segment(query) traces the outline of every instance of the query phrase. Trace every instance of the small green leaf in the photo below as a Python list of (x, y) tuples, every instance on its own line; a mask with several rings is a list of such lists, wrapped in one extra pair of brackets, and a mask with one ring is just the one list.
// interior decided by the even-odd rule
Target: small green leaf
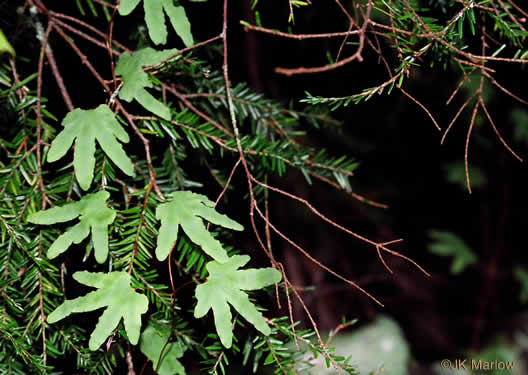
[(95, 253), (95, 257), (98, 263), (102, 263), (106, 260), (108, 252), (108, 227), (114, 220), (116, 216), (116, 212), (112, 209), (106, 206), (106, 201), (110, 195), (107, 191), (101, 191), (97, 193), (86, 195), (79, 202), (69, 203), (63, 206), (37, 212), (29, 215), (28, 221), (35, 224), (47, 225), (69, 221), (74, 219), (80, 216), (79, 223), (71, 227), (54, 241), (47, 253), (48, 258), (52, 259), (56, 257), (67, 250), (72, 243), (78, 244), (87, 237), (91, 229)]
[(92, 182), (95, 163), (95, 144), (96, 140), (107, 155), (123, 172), (129, 176), (133, 174), (133, 166), (131, 161), (116, 138), (122, 142), (126, 143), (130, 140), (127, 132), (123, 129), (108, 106), (103, 104), (94, 109), (88, 110), (76, 109), (68, 113), (61, 124), (65, 127), (53, 141), (47, 157), (48, 162), (56, 161), (64, 156), (75, 140), (74, 161), (73, 163), (76, 177), (82, 190), (88, 190)]
[(15, 51), (3, 33), (1, 29), (0, 32), (0, 54), (6, 52), (12, 55), (13, 56), (15, 56)]
[(429, 234), (433, 241), (429, 246), (429, 251), (434, 254), (442, 256), (453, 256), (453, 262), (451, 268), (451, 273), (455, 274), (459, 274), (468, 266), (477, 262), (477, 258), (468, 245), (458, 236), (451, 232), (431, 230)]
[[(194, 44), (193, 38), (191, 32), (191, 27), (183, 7), (174, 5), (174, 0), (143, 0), (145, 15), (145, 21), (152, 41), (157, 45), (166, 43), (167, 35), (167, 28), (165, 24), (165, 19), (164, 10), (167, 15), (173, 27), (177, 34), (182, 40), (187, 48)], [(119, 14), (125, 16), (129, 14), (135, 9), (140, 0), (121, 0), (119, 8)]]
[(134, 98), (146, 109), (164, 119), (170, 120), (170, 110), (162, 103), (153, 97), (146, 89), (154, 87), (143, 67), (158, 64), (178, 51), (175, 49), (157, 51), (151, 48), (145, 48), (137, 51), (132, 55), (127, 52), (120, 56), (116, 69), (116, 74), (122, 76), (123, 80), (123, 84), (118, 97), (130, 103)]
[(209, 262), (206, 267), (209, 273), (208, 280), (196, 288), (195, 294), (198, 301), (194, 311), (194, 317), (199, 318), (205, 316), (212, 308), (217, 333), (222, 343), (226, 348), (230, 348), (232, 344), (232, 317), (229, 305), (233, 306), (243, 317), (265, 335), (270, 335), (270, 329), (262, 315), (250, 301), (247, 295), (243, 290), (256, 290), (277, 283), (281, 280), (281, 273), (277, 270), (272, 268), (237, 270), (249, 262), (250, 257), (237, 255), (232, 257), (224, 264), (214, 261)]
[(89, 348), (93, 351), (97, 350), (112, 333), (123, 317), (124, 326), (130, 342), (135, 345), (139, 339), (141, 323), (141, 316), (148, 310), (148, 300), (146, 296), (135, 292), (130, 286), (131, 277), (128, 273), (119, 271), (108, 273), (94, 273), (84, 271), (73, 274), (73, 278), (82, 284), (99, 289), (72, 300), (67, 300), (55, 309), (48, 317), (47, 322), (52, 324), (64, 318), (73, 313), (92, 311), (103, 307), (107, 307), (91, 335), (89, 342)]
[[(141, 335), (140, 342), (140, 349), (152, 362), (152, 368), (157, 370), (157, 374), (162, 375), (185, 375), (185, 369), (178, 358), (182, 358), (184, 351), (180, 343), (168, 343), (170, 331), (171, 330), (162, 332), (154, 327), (151, 323), (150, 323)], [(163, 349), (163, 355), (158, 367), (158, 362)]]
[(173, 201), (159, 205), (156, 211), (156, 217), (161, 223), (156, 251), (157, 258), (161, 261), (165, 260), (176, 242), (178, 234), (178, 229), (180, 225), (190, 239), (197, 245), (202, 247), (203, 251), (222, 264), (227, 261), (228, 257), (220, 242), (213, 237), (206, 229), (202, 218), (214, 224), (220, 225), (226, 228), (240, 231), (244, 229), (241, 225), (224, 215), (217, 213), (214, 208), (214, 202), (210, 201), (206, 196), (193, 193), (189, 191), (179, 191), (172, 194)]

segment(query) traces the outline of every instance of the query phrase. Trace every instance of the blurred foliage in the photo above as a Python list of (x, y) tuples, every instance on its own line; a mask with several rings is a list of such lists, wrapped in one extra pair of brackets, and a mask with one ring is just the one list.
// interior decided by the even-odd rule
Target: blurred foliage
[[(350, 362), (357, 370), (359, 374), (371, 375), (378, 374), (407, 375), (410, 369), (411, 352), (407, 341), (399, 324), (393, 319), (384, 315), (379, 315), (376, 320), (362, 327), (332, 337), (331, 344), (335, 346), (337, 355), (346, 356), (351, 358)], [(326, 369), (321, 358), (316, 366), (317, 374), (339, 374), (334, 369)]]
[(528, 300), (528, 271), (522, 267), (520, 266), (516, 266), (513, 272), (514, 275), (517, 280), (520, 284), (521, 286), (521, 290), (519, 298), (520, 298), (521, 303), (525, 304)]
[[(466, 171), (464, 163), (460, 161), (448, 164), (444, 166), (444, 170), (446, 175), (446, 179), (451, 183), (456, 185), (462, 189), (467, 191)], [(471, 187), (477, 189), (485, 186), (487, 183), (486, 177), (483, 172), (479, 167), (472, 164), (469, 169), (469, 178), (471, 182)]]
[(428, 248), (431, 253), (441, 256), (450, 257), (454, 258), (451, 265), (451, 273), (456, 275), (464, 271), (469, 266), (477, 263), (478, 258), (468, 245), (458, 236), (451, 232), (434, 230), (430, 230), (429, 235), (432, 241)]

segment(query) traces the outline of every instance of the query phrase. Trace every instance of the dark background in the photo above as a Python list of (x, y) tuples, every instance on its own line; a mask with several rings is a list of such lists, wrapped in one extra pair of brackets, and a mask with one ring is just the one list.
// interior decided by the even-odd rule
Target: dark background
[[(488, 183), (469, 194), (463, 185), (447, 181), (447, 165), (463, 161), (465, 140), (472, 109), (467, 109), (454, 126), (445, 143), (440, 145), (441, 136), (423, 110), (401, 93), (395, 91), (390, 95), (376, 96), (368, 102), (335, 111), (334, 116), (343, 122), (342, 132), (329, 129), (310, 133), (306, 141), (325, 146), (337, 155), (346, 154), (358, 158), (361, 165), (352, 181), (356, 192), (390, 205), (388, 210), (374, 208), (351, 200), (344, 194), (317, 183), (310, 188), (304, 185), (301, 174), (290, 173), (288, 182), (276, 180), (281, 185), (309, 200), (326, 215), (347, 227), (380, 242), (401, 237), (406, 241), (397, 248), (431, 272), (429, 279), (411, 265), (397, 258), (386, 256), (387, 262), (395, 271), (393, 275), (384, 269), (374, 250), (323, 223), (304, 209), (281, 198), (275, 199), (273, 212), (281, 226), (321, 261), (343, 275), (357, 281), (386, 305), (381, 309), (367, 298), (315, 266), (279, 239), (274, 246), (283, 249), (283, 260), (294, 284), (316, 286), (316, 292), (303, 294), (322, 328), (329, 329), (339, 324), (342, 316), (361, 318), (360, 322), (369, 321), (380, 311), (390, 314), (402, 325), (416, 359), (428, 361), (456, 355), (469, 348), (478, 349), (488, 344), (498, 333), (516, 329), (514, 317), (525, 308), (519, 302), (520, 285), (512, 274), (513, 266), (527, 264), (524, 249), (526, 190), (525, 165), (519, 162), (501, 145), (488, 122), (479, 117), (472, 134), (469, 156), (470, 168), (480, 168)], [(258, 90), (286, 101), (303, 99), (305, 90), (312, 94), (330, 97), (350, 95), (385, 81), (388, 77), (373, 51), (365, 50), (363, 63), (353, 63), (327, 73), (286, 77), (274, 73), (274, 67), (318, 66), (327, 64), (326, 53), (336, 55), (342, 39), (285, 40), (275, 36), (243, 31), (237, 18), (256, 24), (248, 7), (232, 3), (230, 72), (233, 80), (247, 81)], [(445, 104), (462, 76), (454, 69), (429, 68), (430, 56), (426, 56), (421, 67), (414, 70), (404, 88), (426, 106), (444, 130), (467, 97), (467, 92), (461, 91), (449, 105)], [(430, 229), (452, 231), (466, 241), (479, 258), (479, 262), (457, 276), (449, 274), (451, 258), (438, 257), (427, 251)], [(319, 33), (347, 30), (348, 22), (334, 3), (315, 1), (311, 6), (296, 12), (294, 33)], [(512, 110), (524, 106), (494, 88), (487, 103), (492, 116), (506, 141), (524, 158), (527, 154), (526, 144), (513, 141)], [(525, 69), (511, 64), (492, 64), (499, 82), (513, 92), (526, 98)], [(288, 7), (260, 2), (258, 8), (264, 26), (287, 31)], [(387, 58), (393, 69), (398, 65), (388, 40), (381, 40)], [(451, 16), (453, 11), (448, 9), (446, 15), (434, 7), (432, 12), (441, 19)], [(308, 321), (300, 306), (296, 304), (296, 318)], [(353, 45), (344, 48), (342, 59), (355, 52)]]
[[(469, 195), (464, 185), (450, 183), (446, 177), (447, 164), (463, 161), (465, 140), (472, 109), (467, 110), (455, 124), (444, 145), (440, 145), (441, 136), (423, 110), (398, 91), (389, 95), (376, 96), (368, 102), (334, 111), (334, 116), (343, 122), (342, 132), (328, 129), (310, 133), (306, 142), (324, 146), (337, 155), (346, 154), (358, 158), (361, 165), (352, 181), (356, 192), (389, 205), (387, 210), (372, 208), (318, 183), (308, 188), (300, 174), (290, 173), (287, 181), (277, 180), (278, 184), (309, 200), (326, 215), (347, 227), (380, 242), (401, 237), (406, 241), (397, 248), (431, 272), (429, 279), (411, 265), (393, 257), (386, 256), (387, 262), (396, 272), (392, 275), (385, 270), (373, 249), (330, 227), (303, 208), (277, 197), (272, 211), (280, 225), (318, 259), (338, 272), (358, 282), (385, 304), (385, 308), (380, 308), (367, 298), (315, 266), (286, 244), (277, 239), (275, 247), (283, 250), (283, 260), (294, 284), (316, 286), (316, 292), (303, 294), (322, 328), (329, 329), (339, 324), (342, 316), (357, 317), (363, 322), (370, 320), (380, 311), (390, 314), (401, 323), (415, 355), (420, 360), (440, 359), (469, 348), (478, 349), (489, 343), (496, 333), (513, 329), (513, 319), (523, 308), (519, 301), (520, 285), (512, 276), (513, 266), (526, 264), (524, 249), (526, 190), (525, 165), (519, 162), (501, 145), (488, 122), (479, 117), (472, 134), (469, 157), (470, 168), (479, 168), (488, 182)], [(247, 81), (255, 88), (275, 98), (297, 102), (308, 90), (312, 95), (333, 96), (351, 95), (389, 79), (373, 51), (365, 50), (363, 63), (353, 63), (327, 73), (286, 77), (274, 73), (274, 67), (318, 66), (327, 64), (326, 53), (337, 54), (341, 38), (298, 41), (244, 31), (237, 21), (243, 19), (255, 24), (247, 5), (232, 4), (230, 72), (232, 80)], [(455, 69), (429, 68), (430, 56), (425, 56), (422, 67), (414, 70), (404, 88), (426, 105), (444, 130), (467, 97), (467, 92), (461, 91), (449, 106), (445, 104), (461, 77)], [(451, 258), (437, 257), (426, 250), (431, 241), (427, 234), (430, 229), (452, 231), (465, 240), (479, 258), (479, 262), (457, 276), (449, 274)], [(348, 23), (335, 3), (315, 1), (311, 6), (296, 12), (294, 33), (319, 33), (347, 30)], [(506, 141), (524, 158), (527, 154), (526, 145), (513, 140), (512, 110), (523, 106), (494, 88), (487, 103), (492, 116)], [(502, 85), (522, 97), (526, 96), (525, 71), (520, 65), (492, 64)], [(288, 9), (285, 4), (266, 4), (262, 1), (257, 7), (265, 27), (287, 30)], [(388, 41), (381, 40), (387, 59), (398, 66)], [(443, 20), (453, 14), (448, 8), (447, 15), (433, 7), (433, 13)], [(344, 48), (342, 59), (355, 52), (353, 45)], [(307, 320), (300, 306), (296, 305), (296, 318)]]

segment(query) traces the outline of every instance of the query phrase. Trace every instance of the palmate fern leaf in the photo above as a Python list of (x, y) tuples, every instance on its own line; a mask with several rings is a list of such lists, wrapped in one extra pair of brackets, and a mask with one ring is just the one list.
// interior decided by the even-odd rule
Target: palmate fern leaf
[(153, 86), (147, 74), (143, 69), (145, 67), (155, 65), (177, 52), (176, 49), (158, 51), (151, 48), (144, 48), (132, 54), (127, 52), (120, 56), (118, 63), (115, 70), (116, 74), (123, 77), (123, 85), (119, 92), (119, 98), (129, 102), (135, 100), (141, 104), (146, 109), (160, 117), (167, 120), (171, 118), (170, 109), (161, 102), (152, 96), (146, 89)]
[(220, 263), (227, 261), (227, 253), (218, 240), (214, 239), (206, 229), (203, 219), (215, 224), (234, 230), (243, 230), (242, 226), (233, 220), (224, 215), (217, 213), (214, 208), (215, 204), (203, 195), (193, 193), (189, 191), (180, 191), (172, 194), (172, 200), (159, 206), (156, 210), (156, 217), (162, 222), (159, 232), (156, 254), (159, 260), (165, 260), (172, 249), (177, 239), (179, 226), (181, 226), (183, 230), (191, 240), (202, 248), (204, 252)]
[(78, 244), (92, 232), (92, 240), (94, 244), (96, 260), (100, 263), (106, 261), (108, 250), (108, 227), (114, 220), (117, 212), (106, 206), (106, 201), (110, 195), (107, 191), (102, 191), (97, 193), (84, 196), (79, 202), (69, 203), (60, 207), (56, 207), (43, 211), (36, 212), (28, 217), (28, 221), (32, 223), (46, 225), (70, 221), (78, 217), (80, 222), (71, 227), (54, 241), (48, 251), (48, 258), (53, 259), (68, 249), (72, 243)]
[[(152, 41), (157, 45), (166, 43), (167, 35), (167, 29), (165, 25), (165, 13), (166, 13), (174, 29), (178, 35), (184, 42), (187, 47), (193, 45), (193, 39), (190, 28), (190, 24), (187, 18), (184, 8), (181, 6), (175, 6), (172, 0), (143, 0), (145, 15), (145, 19)], [(131, 13), (137, 6), (140, 0), (121, 0), (119, 8), (119, 14), (125, 16)]]
[(149, 324), (146, 329), (142, 332), (140, 344), (141, 351), (152, 361), (154, 370), (156, 368), (159, 375), (186, 375), (185, 369), (178, 359), (182, 357), (184, 353), (184, 346), (177, 342), (169, 342), (170, 331), (170, 327), (164, 327), (164, 329), (156, 329), (155, 325)]
[(193, 315), (197, 318), (205, 316), (209, 310), (213, 311), (216, 329), (222, 343), (226, 348), (230, 348), (232, 344), (232, 318), (230, 310), (230, 305), (257, 329), (265, 335), (269, 335), (271, 331), (262, 315), (250, 301), (245, 291), (259, 289), (279, 282), (283, 276), (278, 270), (270, 268), (238, 270), (249, 262), (250, 257), (237, 255), (230, 258), (223, 264), (215, 261), (209, 262), (207, 268), (209, 275), (208, 280), (196, 288), (195, 294), (198, 301)]
[(137, 344), (140, 335), (141, 317), (148, 309), (148, 301), (145, 295), (139, 294), (130, 288), (130, 275), (124, 272), (100, 273), (85, 272), (76, 272), (73, 276), (77, 281), (85, 285), (98, 288), (98, 290), (72, 300), (67, 300), (55, 309), (48, 317), (48, 322), (52, 324), (76, 312), (85, 312), (107, 307), (96, 326), (90, 338), (89, 347), (93, 351), (99, 348), (116, 327), (122, 318), (131, 344)]
[(127, 133), (119, 124), (110, 108), (106, 105), (101, 105), (91, 110), (76, 109), (68, 113), (62, 123), (64, 128), (54, 140), (48, 154), (48, 162), (55, 162), (64, 156), (75, 141), (74, 162), (74, 169), (79, 183), (83, 190), (88, 190), (92, 182), (95, 163), (95, 140), (101, 147), (114, 163), (127, 175), (132, 175), (133, 171), (132, 162), (117, 140), (127, 143), (130, 139)]

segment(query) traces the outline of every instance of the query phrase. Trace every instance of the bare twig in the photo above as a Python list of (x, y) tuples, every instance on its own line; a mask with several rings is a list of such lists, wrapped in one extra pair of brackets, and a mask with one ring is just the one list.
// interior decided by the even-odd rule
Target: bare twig
[(244, 22), (240, 22), (244, 25), (244, 31), (250, 31), (250, 30), (285, 38), (300, 40), (311, 39), (330, 38), (353, 35), (359, 34), (362, 31), (358, 30), (351, 30), (343, 32), (326, 33), (314, 34), (292, 34), (262, 27), (258, 26), (251, 25)]
[(422, 108), (433, 122), (438, 131), (441, 131), (441, 129), (429, 110), (419, 101), (404, 90), (403, 88), (399, 87), (400, 91), (406, 96), (414, 102), (421, 108)]

